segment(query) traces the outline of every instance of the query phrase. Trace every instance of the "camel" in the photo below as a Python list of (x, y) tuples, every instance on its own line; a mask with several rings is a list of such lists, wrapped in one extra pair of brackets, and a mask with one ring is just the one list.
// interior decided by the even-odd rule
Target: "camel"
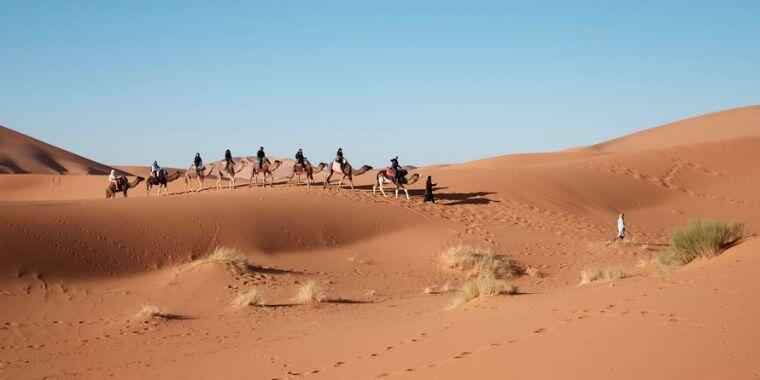
[(187, 192), (192, 179), (197, 178), (199, 182), (199, 186), (196, 192), (202, 190), (203, 186), (204, 178), (211, 175), (215, 168), (215, 164), (211, 163), (206, 167), (202, 168), (199, 172), (193, 165), (187, 170), (185, 172), (185, 192)]
[(124, 198), (126, 198), (128, 190), (137, 186), (141, 182), (146, 179), (142, 177), (137, 177), (133, 182), (129, 183), (126, 177), (121, 176), (116, 179), (116, 185), (110, 182), (106, 190), (106, 198), (115, 197), (116, 193), (123, 192)]
[(222, 189), (221, 181), (225, 175), (229, 176), (230, 180), (230, 189), (234, 189), (235, 185), (235, 175), (241, 172), (244, 167), (246, 166), (247, 162), (246, 160), (239, 160), (240, 167), (239, 165), (230, 163), (219, 169), (219, 174), (216, 182), (216, 186), (217, 190)]
[(266, 187), (266, 179), (268, 174), (270, 177), (270, 187), (273, 186), (273, 172), (277, 170), (282, 164), (282, 161), (276, 159), (273, 164), (268, 159), (264, 159), (264, 163), (262, 168), (256, 160), (253, 164), (253, 167), (249, 181), (249, 187), (255, 182), (258, 186), (258, 181), (257, 181), (259, 173), (263, 173), (263, 186)]
[(342, 185), (342, 181), (347, 178), (348, 178), (352, 191), (354, 189), (353, 180), (352, 181), (353, 176), (361, 175), (372, 169), (372, 167), (367, 165), (362, 166), (360, 169), (356, 170), (352, 169), (351, 165), (346, 161), (344, 165), (337, 161), (333, 161), (331, 165), (328, 166), (328, 175), (324, 182), (324, 187), (329, 186), (330, 180), (334, 172), (337, 172), (343, 174), (338, 184), (339, 189)]
[(408, 179), (406, 177), (408, 171), (405, 169), (399, 169), (399, 175), (400, 181), (397, 181), (395, 177), (389, 176), (386, 169), (378, 172), (376, 177), (376, 181), (373, 187), (373, 195), (375, 194), (378, 187), (381, 193), (384, 197), (388, 197), (384, 191), (383, 186), (384, 183), (389, 184), (396, 184), (395, 196), (397, 199), (401, 188), (409, 201), (410, 197), (408, 191), (404, 185), (409, 185), (413, 184), (419, 180), (420, 176), (417, 172)]
[(295, 175), (297, 175), (297, 181), (300, 186), (300, 182), (301, 174), (304, 173), (306, 174), (306, 182), (307, 188), (310, 186), (314, 179), (312, 174), (321, 172), (327, 164), (322, 162), (315, 168), (308, 160), (304, 160), (305, 166), (295, 163), (294, 164), (292, 173), (288, 179), (289, 184)]
[(150, 190), (153, 186), (157, 186), (158, 190), (157, 195), (161, 196), (162, 189), (168, 193), (167, 184), (177, 179), (182, 176), (182, 172), (178, 171), (169, 176), (167, 170), (162, 168), (160, 174), (159, 172), (159, 177), (149, 176), (146, 181), (146, 195), (149, 196), (150, 194)]

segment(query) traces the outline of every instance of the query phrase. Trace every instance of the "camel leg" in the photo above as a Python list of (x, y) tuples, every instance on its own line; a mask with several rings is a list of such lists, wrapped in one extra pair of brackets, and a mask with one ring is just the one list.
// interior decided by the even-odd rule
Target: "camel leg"
[(409, 200), (410, 198), (408, 191), (405, 187), (404, 189), (403, 189), (406, 195), (406, 199)]
[(387, 194), (384, 191), (383, 185), (384, 181), (383, 179), (380, 179), (379, 184), (379, 188), (382, 195), (387, 198)]
[(353, 182), (352, 177), (349, 177), (349, 181), (351, 190), (354, 190), (354, 186)]
[(399, 192), (399, 188), (397, 187), (395, 191), (395, 198), (398, 198)]
[(329, 182), (331, 178), (332, 174), (332, 172), (330, 172), (326, 178), (324, 182), (323, 187), (325, 187), (329, 186)]
[(339, 181), (338, 185), (338, 189), (340, 189), (342, 185), (342, 181), (345, 179), (346, 175), (344, 173), (343, 175)]

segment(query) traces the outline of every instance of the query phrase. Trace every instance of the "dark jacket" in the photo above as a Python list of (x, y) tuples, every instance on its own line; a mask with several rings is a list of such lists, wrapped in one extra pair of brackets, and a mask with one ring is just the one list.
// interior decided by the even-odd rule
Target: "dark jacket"
[(337, 157), (341, 159), (343, 159), (343, 154), (342, 149), (339, 149), (336, 154)]
[(199, 167), (202, 166), (202, 160), (200, 156), (195, 156), (194, 161), (194, 165), (195, 167)]
[(260, 149), (257, 153), (257, 158), (262, 159), (266, 158), (265, 157), (265, 153), (263, 149)]
[(230, 150), (227, 150), (225, 153), (225, 161), (229, 162), (232, 161), (232, 156)]
[(437, 184), (434, 184), (431, 177), (428, 177), (425, 190), (428, 193), (432, 193), (434, 185), (435, 186), (437, 186)]
[(300, 163), (302, 163), (304, 160), (304, 156), (302, 152), (300, 151), (298, 151), (295, 156), (296, 160)]

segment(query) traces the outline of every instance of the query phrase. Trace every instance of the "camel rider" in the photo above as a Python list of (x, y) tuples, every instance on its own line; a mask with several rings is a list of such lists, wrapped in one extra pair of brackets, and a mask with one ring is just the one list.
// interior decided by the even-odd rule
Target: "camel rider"
[(391, 168), (393, 172), (394, 176), (394, 180), (398, 180), (399, 179), (398, 177), (400, 166), (398, 160), (398, 155), (390, 160), (391, 162)]
[(264, 160), (265, 162), (266, 157), (263, 146), (261, 146), (257, 153), (257, 158), (259, 163), (259, 167), (262, 168), (263, 168)]
[(202, 159), (200, 155), (200, 153), (196, 153), (193, 163), (196, 170), (197, 171), (201, 171), (203, 166)]
[(295, 153), (295, 158), (298, 164), (302, 166), (305, 170), (306, 169), (305, 160), (303, 153), (302, 148), (299, 148), (296, 154)]
[(161, 169), (157, 162), (158, 161), (154, 161), (151, 167), (151, 175), (157, 178), (159, 177), (159, 173)]
[(117, 189), (118, 189), (118, 183), (116, 173), (117, 172), (113, 169), (112, 169), (109, 175), (109, 181), (112, 186)]
[(224, 159), (226, 162), (226, 166), (228, 166), (233, 163), (233, 161), (230, 149), (226, 149), (224, 157)]
[(343, 156), (342, 148), (338, 148), (338, 150), (336, 154), (336, 158), (335, 161), (340, 163), (342, 166), (345, 162), (345, 160)]

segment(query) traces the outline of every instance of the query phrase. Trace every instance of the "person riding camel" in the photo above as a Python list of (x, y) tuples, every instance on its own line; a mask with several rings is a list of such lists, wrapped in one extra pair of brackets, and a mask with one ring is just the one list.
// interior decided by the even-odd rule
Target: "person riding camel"
[(338, 148), (336, 155), (335, 162), (339, 163), (341, 166), (341, 168), (342, 170), (346, 163), (346, 161), (344, 158), (342, 148)]
[(399, 179), (399, 172), (400, 166), (398, 160), (398, 155), (390, 160), (391, 162), (391, 170), (393, 171), (393, 175), (394, 181), (398, 181)]
[(257, 157), (259, 165), (259, 168), (263, 168), (264, 160), (265, 162), (266, 157), (263, 146), (261, 146), (257, 153)]
[(306, 169), (305, 160), (302, 149), (300, 147), (295, 155), (296, 162), (304, 168), (304, 170)]
[(203, 166), (202, 159), (200, 155), (200, 153), (196, 153), (195, 157), (194, 158), (193, 165), (198, 172), (202, 171), (203, 170)]
[(109, 175), (109, 181), (112, 186), (116, 189), (118, 189), (118, 178), (116, 175), (116, 170), (112, 169)]
[(155, 160), (151, 166), (151, 175), (156, 178), (159, 178), (159, 173), (160, 175), (161, 168), (158, 164)]
[(234, 165), (233, 160), (230, 149), (226, 149), (224, 157), (225, 163), (226, 161), (225, 167), (229, 167), (230, 165)]

